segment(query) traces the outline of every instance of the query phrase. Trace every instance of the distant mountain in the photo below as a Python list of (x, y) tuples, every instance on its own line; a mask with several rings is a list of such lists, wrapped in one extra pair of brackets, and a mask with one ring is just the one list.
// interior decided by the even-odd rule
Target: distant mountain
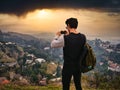
[(28, 40), (36, 40), (38, 39), (32, 36), (27, 34), (23, 34), (15, 32), (4, 32), (0, 31), (0, 36), (4, 38), (9, 38), (7, 37), (12, 38), (16, 38), (14, 37), (23, 39)]
[(49, 33), (41, 32), (43, 33), (32, 34), (33, 36), (37, 38), (42, 39), (49, 41), (52, 40), (55, 35), (54, 33)]
[(35, 43), (46, 42), (44, 40), (40, 39), (37, 38), (31, 35), (18, 33), (14, 32), (4, 32), (0, 31), (0, 41), (3, 42), (12, 42), (17, 44), (20, 45), (24, 46), (29, 45), (33, 45)]
[(8, 32), (8, 34), (12, 37), (16, 37), (26, 40), (30, 41), (28, 40), (38, 40), (38, 38), (36, 38), (33, 36), (27, 34), (23, 34), (15, 32)]

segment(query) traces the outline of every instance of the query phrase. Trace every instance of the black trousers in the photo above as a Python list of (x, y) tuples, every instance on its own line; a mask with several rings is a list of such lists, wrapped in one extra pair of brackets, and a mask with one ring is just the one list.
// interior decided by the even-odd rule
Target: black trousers
[(69, 90), (70, 88), (70, 84), (72, 76), (73, 76), (74, 81), (76, 90), (82, 90), (81, 83), (81, 75), (80, 66), (79, 68), (73, 67), (68, 67), (64, 66), (62, 72), (62, 80), (63, 90)]

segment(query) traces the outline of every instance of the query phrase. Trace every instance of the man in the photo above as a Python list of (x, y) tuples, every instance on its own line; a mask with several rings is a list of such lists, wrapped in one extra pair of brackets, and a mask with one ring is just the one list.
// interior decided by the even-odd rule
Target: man
[(70, 86), (70, 82), (73, 75), (73, 77), (76, 89), (77, 90), (82, 90), (81, 85), (81, 74), (80, 61), (79, 59), (82, 52), (83, 45), (86, 43), (86, 39), (85, 35), (82, 34), (77, 31), (78, 21), (76, 18), (70, 18), (68, 19), (67, 19), (65, 23), (66, 23), (67, 27), (66, 28), (67, 30), (65, 34), (61, 34), (61, 31), (60, 31), (56, 33), (56, 37), (54, 39), (51, 43), (51, 47), (55, 48), (62, 47), (63, 47), (63, 55), (64, 61), (62, 73), (62, 80), (63, 90), (69, 90)]

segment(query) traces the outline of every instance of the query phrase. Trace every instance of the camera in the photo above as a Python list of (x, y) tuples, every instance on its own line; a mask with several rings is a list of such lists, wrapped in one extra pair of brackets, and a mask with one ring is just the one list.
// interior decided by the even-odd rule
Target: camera
[(62, 34), (66, 34), (68, 32), (65, 30), (59, 32)]

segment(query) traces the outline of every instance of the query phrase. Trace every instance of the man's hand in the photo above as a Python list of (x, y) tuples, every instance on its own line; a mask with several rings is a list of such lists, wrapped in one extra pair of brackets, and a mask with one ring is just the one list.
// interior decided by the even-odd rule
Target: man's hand
[(69, 34), (68, 30), (67, 33), (64, 35), (69, 35)]
[(56, 34), (56, 36), (61, 36), (61, 34), (59, 30)]

